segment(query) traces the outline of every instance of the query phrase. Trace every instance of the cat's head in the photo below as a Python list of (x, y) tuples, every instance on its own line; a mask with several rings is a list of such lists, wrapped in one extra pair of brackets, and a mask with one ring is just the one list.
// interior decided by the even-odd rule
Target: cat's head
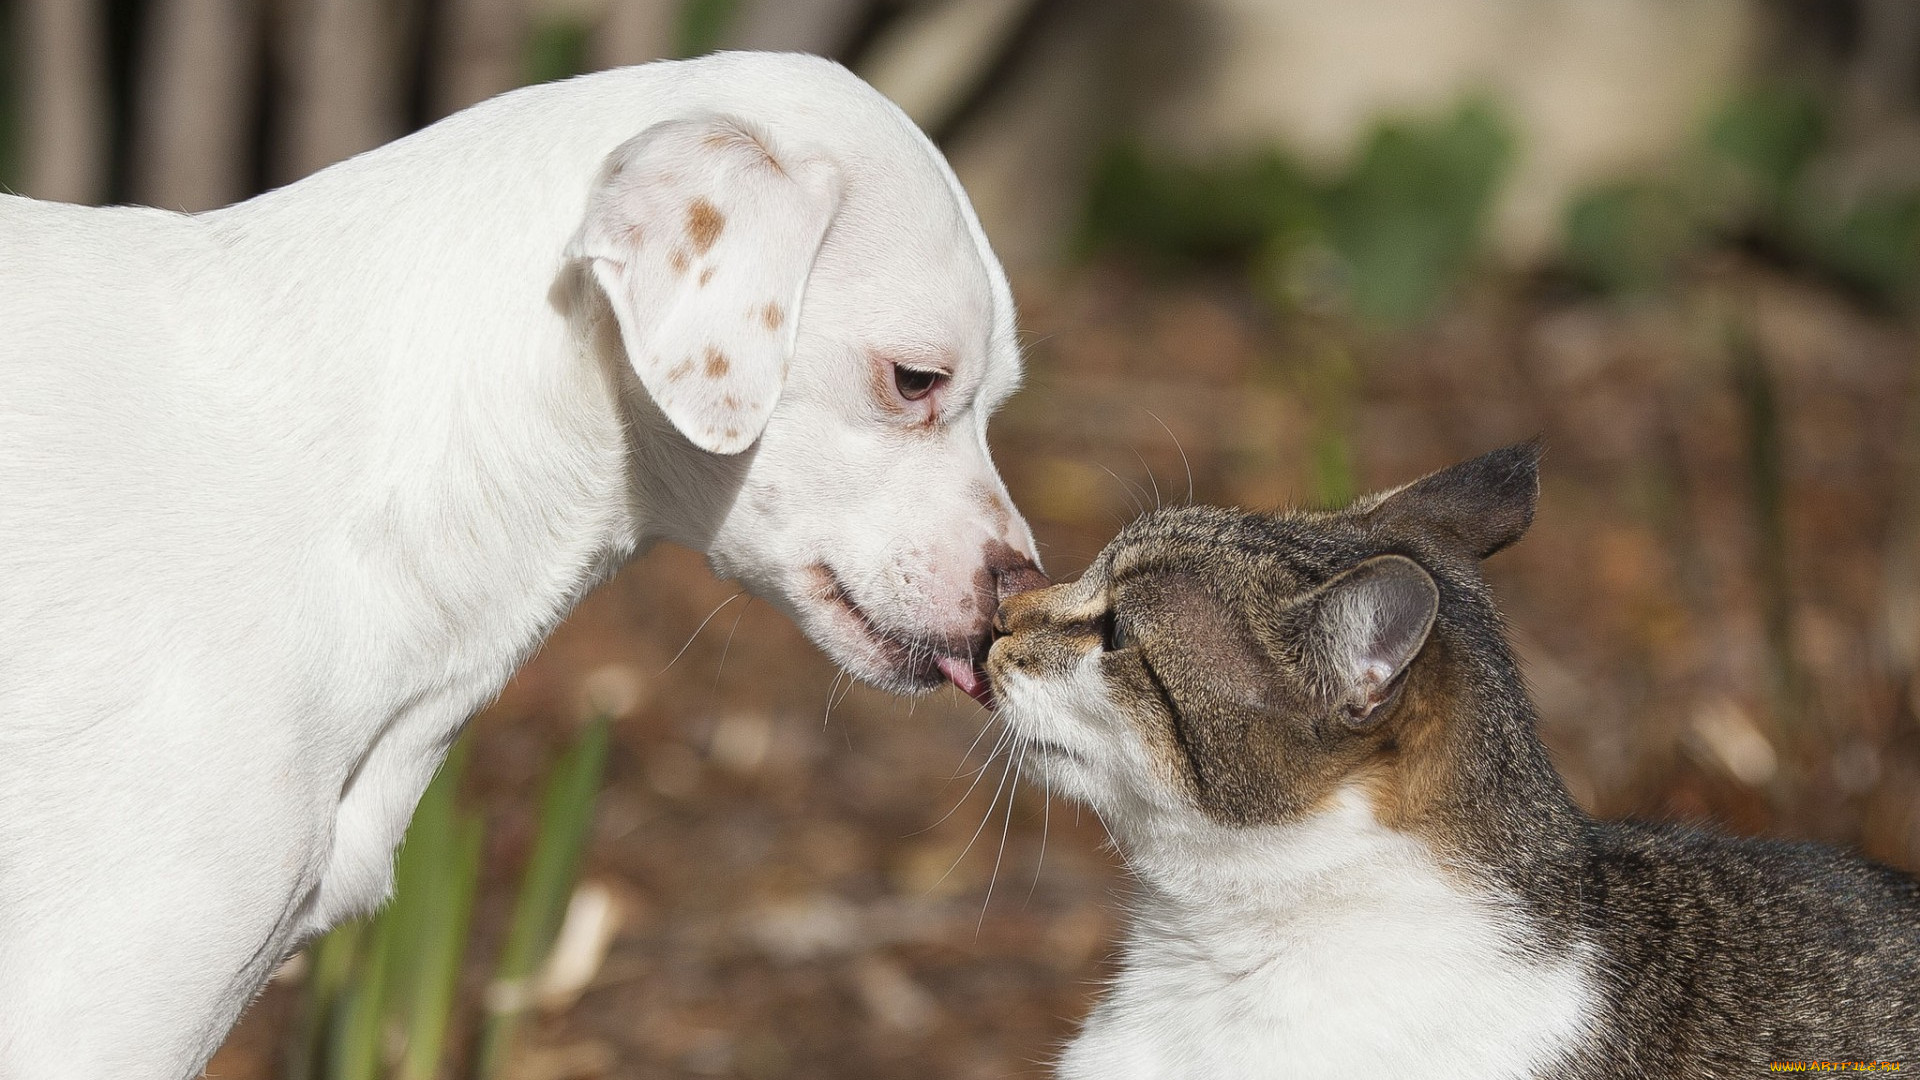
[(1422, 797), (1421, 786), (1450, 782), (1422, 764), (1439, 757), (1461, 710), (1527, 711), (1480, 569), (1480, 561), (1518, 539), (1531, 522), (1537, 494), (1539, 447), (1533, 442), (1496, 451), (1337, 511), (1252, 513), (1209, 506), (1151, 511), (1122, 530), (1080, 579), (1008, 599), (987, 666), (1006, 721), (1022, 742), (1029, 771), (1100, 811), (1117, 833), (1152, 820), (1187, 818), (1231, 826), (1279, 824), (1312, 814), (1345, 788), (1378, 781), (1378, 801)]

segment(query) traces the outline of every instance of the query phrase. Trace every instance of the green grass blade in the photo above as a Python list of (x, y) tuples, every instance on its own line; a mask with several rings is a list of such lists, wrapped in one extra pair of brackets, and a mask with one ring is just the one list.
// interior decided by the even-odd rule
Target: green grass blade
[(406, 1037), (400, 1075), (430, 1079), (437, 1073), (450, 1014), (452, 987), (456, 987), (471, 910), (481, 828), (478, 821), (458, 811), (457, 794), (468, 752), (469, 740), (457, 741), (440, 772), (423, 795), (396, 862), (396, 896), (383, 916), (386, 949), (385, 1015)]
[(284, 1071), (285, 1080), (313, 1080), (322, 1075), (326, 1054), (326, 1037), (331, 1028), (343, 991), (348, 984), (357, 961), (361, 940), (367, 927), (366, 921), (354, 921), (340, 926), (308, 946), (310, 971), (296, 1035), (290, 1045)]
[[(592, 721), (575, 745), (556, 764), (544, 792), (536, 841), (516, 902), (515, 909), (496, 974), (496, 982), (524, 989), (540, 968), (558, 932), (579, 872), (608, 751), (610, 722), (605, 716)], [(494, 1012), (487, 1021), (480, 1043), (476, 1076), (493, 1078), (505, 1063), (524, 1005)]]
[(352, 973), (335, 1006), (327, 1048), (326, 1080), (379, 1080), (384, 1021), (383, 994), (389, 949), (387, 924), (377, 919), (370, 932), (367, 950)]
[(441, 876), (434, 882), (432, 914), (414, 951), (413, 977), (404, 993), (407, 1040), (399, 1074), (400, 1080), (431, 1080), (439, 1075), (465, 951), (478, 880), (484, 829), (477, 817), (465, 816), (457, 824), (448, 859), (441, 864)]

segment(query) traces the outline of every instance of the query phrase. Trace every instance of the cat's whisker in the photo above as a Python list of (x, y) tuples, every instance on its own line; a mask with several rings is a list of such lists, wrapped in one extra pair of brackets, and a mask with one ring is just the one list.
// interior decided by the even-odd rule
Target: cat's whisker
[(1186, 474), (1187, 482), (1187, 491), (1186, 504), (1191, 506), (1194, 496), (1194, 481), (1190, 461), (1180, 441), (1167, 424), (1156, 413), (1142, 405), (1143, 410), (1161, 426), (1175, 446), (1181, 457)]
[(1049, 833), (1052, 784), (1052, 761), (1042, 758), (1042, 772), (1043, 822), (1042, 841), (1033, 877), (1027, 894), (1023, 902), (1023, 908), (1029, 905), (1036, 892), (1043, 868)]
[(997, 807), (1000, 794), (1005, 789), (1013, 756), (1009, 752), (1008, 759), (1008, 768), (1003, 768), (1003, 773), (980, 823), (961, 852), (943, 875), (928, 890), (929, 895), (940, 886), (959, 866), (990, 822), (993, 811)]
[[(977, 788), (986, 771), (1008, 737), (1008, 733), (1004, 729), (990, 749), (986, 758), (978, 769), (973, 770), (973, 781), (952, 807), (935, 822), (908, 835), (913, 836), (924, 834), (941, 825), (962, 807)], [(965, 773), (957, 773), (949, 780), (956, 780)], [(972, 755), (970, 746), (968, 756)]]
[(1132, 451), (1148, 476), (1154, 496), (1154, 509), (1159, 511), (1164, 505), (1157, 483), (1157, 479), (1151, 467), (1146, 462), (1143, 455), (1136, 449)]
[[(963, 767), (965, 762), (971, 758), (973, 752), (987, 732), (995, 727), (995, 723), (998, 719), (997, 713), (990, 713), (986, 721), (964, 752), (961, 760)], [(1002, 724), (1001, 733), (997, 738), (995, 745), (998, 746), (998, 740), (1008, 736), (1008, 729)], [(956, 772), (949, 780), (956, 779), (964, 773)], [(987, 760), (991, 760), (992, 753), (990, 749)]]
[(984, 921), (997, 880), (997, 875), (1004, 858), (1006, 844), (1010, 834), (1011, 822), (1020, 774), (1020, 769), (1028, 745), (1023, 741), (1018, 741), (1013, 751), (1009, 756), (1010, 781), (1007, 786), (1006, 808), (1002, 834), (978, 921), (976, 925), (976, 940), (984, 925)]
[(672, 668), (685, 653), (699, 635), (719, 612), (729, 604), (747, 594), (742, 591), (734, 594), (721, 601), (701, 622), (676, 654), (660, 672), (662, 676)]
[(1099, 467), (1105, 472), (1117, 483), (1121, 485), (1127, 496), (1136, 516), (1145, 513), (1145, 506), (1143, 498), (1145, 491), (1132, 482), (1121, 477), (1111, 469), (1103, 464)]

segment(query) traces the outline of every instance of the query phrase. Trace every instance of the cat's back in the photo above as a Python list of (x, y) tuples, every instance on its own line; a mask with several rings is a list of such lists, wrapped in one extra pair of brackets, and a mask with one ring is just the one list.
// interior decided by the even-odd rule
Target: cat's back
[(1723, 1076), (1726, 1069), (1765, 1069), (1771, 1061), (1920, 1061), (1920, 883), (1906, 874), (1823, 846), (1723, 837), (1675, 826), (1595, 822), (1590, 825), (1589, 862), (1577, 893), (1583, 935), (1598, 945), (1609, 1003), (1596, 1052), (1614, 1067), (1639, 1066), (1642, 1075)]

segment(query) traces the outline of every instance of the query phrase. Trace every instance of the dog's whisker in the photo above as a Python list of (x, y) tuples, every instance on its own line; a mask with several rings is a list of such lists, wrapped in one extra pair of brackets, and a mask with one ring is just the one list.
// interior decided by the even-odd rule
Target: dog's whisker
[(666, 674), (686, 652), (698, 636), (719, 612), (729, 604), (747, 594), (742, 591), (729, 596), (713, 609), (701, 622), (676, 654), (661, 671), (661, 675)]
[(823, 715), (823, 728), (828, 726), (832, 712), (836, 703), (836, 695), (842, 680), (851, 677), (841, 670), (836, 670), (829, 690)]
[(857, 685), (857, 680), (850, 676), (845, 679), (838, 697), (830, 701), (829, 712), (843, 702)]
[(734, 622), (730, 628), (717, 664), (710, 693), (717, 693), (726, 660), (730, 652), (731, 643), (743, 618), (752, 606), (754, 598), (749, 595), (747, 604), (743, 605)]

